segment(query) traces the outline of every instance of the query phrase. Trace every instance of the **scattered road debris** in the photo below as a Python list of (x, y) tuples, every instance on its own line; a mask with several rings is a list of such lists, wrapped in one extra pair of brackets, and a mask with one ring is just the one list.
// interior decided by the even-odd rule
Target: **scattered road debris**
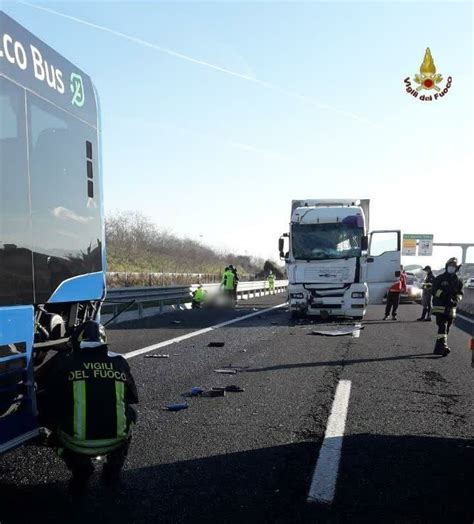
[(186, 409), (189, 407), (187, 403), (178, 403), (174, 404), (165, 405), (162, 410), (173, 411), (179, 411), (185, 409)]
[(239, 387), (241, 386), (234, 385), (230, 385), (225, 387), (225, 391), (228, 392), (244, 392), (245, 390), (246, 389)]
[(312, 330), (312, 335), (329, 336), (343, 336), (352, 335), (356, 332), (364, 329), (364, 326), (359, 325), (355, 325), (350, 327), (338, 329), (328, 330)]
[(213, 341), (215, 342), (209, 342), (208, 347), (223, 347), (225, 344), (225, 342), (217, 341)]
[(215, 369), (214, 372), (221, 374), (236, 374), (237, 372), (237, 370), (232, 368), (225, 368), (221, 369)]
[(211, 398), (218, 397), (224, 397), (225, 395), (225, 388), (216, 387), (209, 390), (203, 392), (202, 395), (204, 397), (213, 397)]
[(171, 356), (168, 354), (153, 354), (149, 355), (145, 355), (145, 358), (168, 358)]

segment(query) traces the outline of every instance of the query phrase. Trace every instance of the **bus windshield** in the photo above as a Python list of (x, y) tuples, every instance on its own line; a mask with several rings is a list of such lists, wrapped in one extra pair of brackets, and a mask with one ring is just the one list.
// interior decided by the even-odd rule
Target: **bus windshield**
[(361, 255), (361, 240), (364, 229), (347, 224), (337, 223), (332, 223), (328, 224), (292, 224), (292, 247), (294, 259), (306, 260), (340, 259), (353, 257), (357, 257)]

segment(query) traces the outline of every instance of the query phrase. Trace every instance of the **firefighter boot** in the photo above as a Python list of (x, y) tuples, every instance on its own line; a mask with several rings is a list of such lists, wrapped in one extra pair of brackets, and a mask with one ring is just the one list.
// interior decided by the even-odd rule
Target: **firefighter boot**
[(450, 350), (447, 344), (446, 338), (441, 338), (437, 339), (433, 353), (436, 355), (443, 356), (447, 356), (450, 352)]

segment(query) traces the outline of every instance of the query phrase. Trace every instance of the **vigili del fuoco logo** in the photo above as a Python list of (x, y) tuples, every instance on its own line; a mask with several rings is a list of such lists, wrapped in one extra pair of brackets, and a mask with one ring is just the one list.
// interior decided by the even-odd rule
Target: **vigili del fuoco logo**
[(404, 81), (407, 93), (421, 101), (434, 101), (438, 100), (446, 95), (451, 87), (452, 83), (452, 77), (449, 75), (444, 86), (442, 85), (443, 79), (442, 75), (436, 72), (436, 68), (429, 48), (427, 47), (423, 61), (420, 67), (420, 74), (416, 74), (412, 80), (419, 86), (417, 87), (412, 87), (412, 83), (410, 77), (406, 77)]

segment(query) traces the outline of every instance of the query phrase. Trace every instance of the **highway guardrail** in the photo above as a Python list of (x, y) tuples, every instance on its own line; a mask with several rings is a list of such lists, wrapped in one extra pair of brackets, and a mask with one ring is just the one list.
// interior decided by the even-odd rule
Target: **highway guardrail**
[[(142, 318), (149, 315), (162, 313), (166, 310), (181, 304), (189, 304), (192, 300), (192, 294), (198, 285), (190, 286), (137, 287), (114, 288), (109, 289), (102, 309), (102, 318), (106, 321), (118, 314), (127, 305), (133, 305), (134, 317)], [(239, 282), (237, 289), (237, 299), (246, 299), (270, 294), (268, 281), (255, 281), (253, 282)], [(275, 293), (286, 292), (288, 280), (275, 280)], [(203, 284), (203, 288), (211, 295), (217, 294), (221, 284)], [(130, 319), (130, 313), (124, 317), (120, 316), (120, 320)]]

